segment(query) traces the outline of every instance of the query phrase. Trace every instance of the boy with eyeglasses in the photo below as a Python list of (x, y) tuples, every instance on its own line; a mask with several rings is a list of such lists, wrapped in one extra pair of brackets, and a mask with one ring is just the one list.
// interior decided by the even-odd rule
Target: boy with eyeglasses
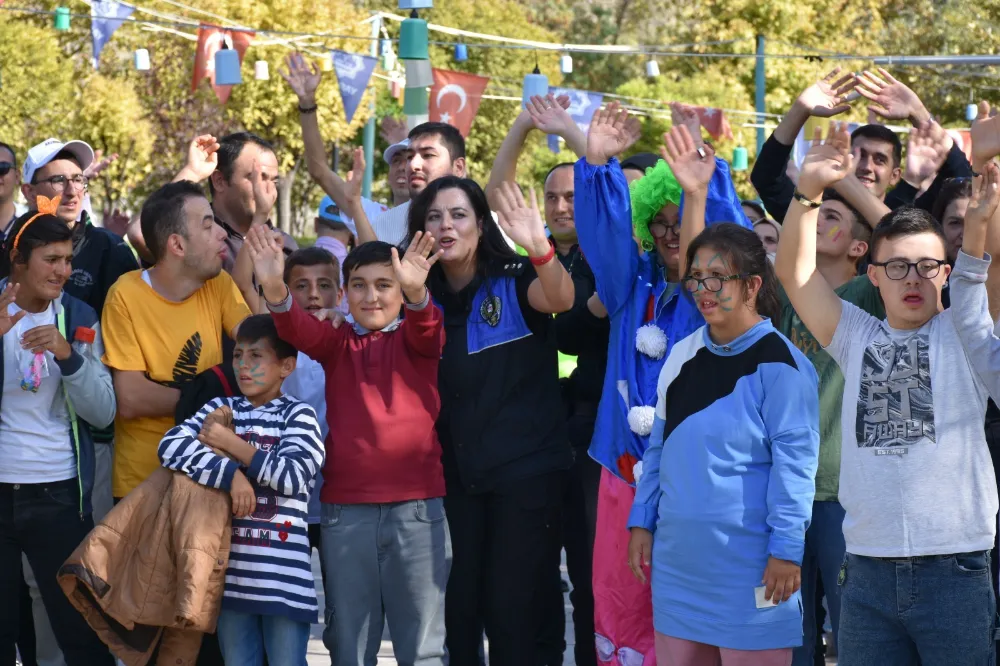
[[(843, 125), (832, 128), (824, 144), (818, 136), (805, 160), (779, 243), (776, 271), (798, 316), (840, 367), (845, 378), (841, 423), (842, 441), (839, 499), (845, 510), (843, 529), (847, 553), (838, 575), (841, 599), (838, 645), (840, 663), (849, 666), (915, 663), (961, 665), (993, 663), (996, 606), (989, 569), (989, 556), (997, 526), (997, 488), (983, 429), (987, 392), (980, 373), (989, 366), (989, 354), (961, 348), (957, 315), (941, 306), (941, 290), (952, 269), (946, 262), (945, 239), (939, 224), (924, 210), (905, 206), (886, 215), (874, 230), (867, 278), (879, 289), (887, 317), (882, 321), (839, 297), (817, 268), (817, 197), (852, 170), (849, 135)], [(960, 254), (955, 274), (974, 273), (979, 267), (972, 258)]]

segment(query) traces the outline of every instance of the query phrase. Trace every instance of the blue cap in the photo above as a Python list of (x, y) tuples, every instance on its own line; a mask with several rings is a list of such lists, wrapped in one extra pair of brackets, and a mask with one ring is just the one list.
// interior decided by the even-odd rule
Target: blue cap
[(334, 222), (343, 224), (344, 220), (339, 208), (330, 196), (325, 196), (319, 205), (318, 216), (325, 221)]

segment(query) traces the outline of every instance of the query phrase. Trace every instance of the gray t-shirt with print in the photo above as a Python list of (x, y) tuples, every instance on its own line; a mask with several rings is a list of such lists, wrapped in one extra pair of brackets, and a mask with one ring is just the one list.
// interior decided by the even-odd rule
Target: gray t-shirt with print
[(840, 366), (845, 378), (842, 418), (842, 450), (839, 498), (846, 512), (843, 528), (848, 553), (873, 557), (907, 557), (958, 553), (992, 549), (997, 523), (997, 489), (983, 428), (988, 393), (960, 343), (950, 310), (943, 311), (917, 330), (896, 330), (850, 303), (842, 302), (842, 315), (828, 352)]

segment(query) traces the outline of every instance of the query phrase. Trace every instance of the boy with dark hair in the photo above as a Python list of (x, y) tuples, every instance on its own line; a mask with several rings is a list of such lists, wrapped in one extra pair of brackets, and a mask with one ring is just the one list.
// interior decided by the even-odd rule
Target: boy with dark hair
[(233, 364), (242, 397), (218, 398), (205, 405), (195, 416), (165, 434), (157, 451), (164, 467), (187, 474), (196, 483), (231, 492), (233, 512), (231, 546), (217, 634), (226, 663), (261, 666), (266, 658), (270, 666), (299, 666), (304, 662), (311, 624), (317, 620), (317, 601), (311, 567), (308, 533), (303, 511), (325, 455), (315, 414), (310, 406), (282, 393), (282, 382), (295, 370), (297, 350), (279, 336), (271, 317), (257, 314), (245, 320), (237, 333)]
[[(451, 559), (450, 538), (443, 508), (444, 481), (440, 447), (435, 428), (441, 405), (437, 386), (438, 366), (444, 343), (443, 314), (431, 301), (425, 284), (429, 270), (441, 254), (431, 254), (434, 238), (418, 232), (401, 260), (397, 248), (378, 241), (359, 245), (345, 260), (346, 291), (353, 321), (335, 328), (308, 315), (283, 281), (284, 259), (276, 239), (264, 229), (253, 229), (246, 239), (257, 278), (280, 335), (322, 365), (325, 372), (327, 419), (330, 430), (321, 503), (327, 613), (324, 640), (335, 666), (360, 666), (375, 661), (386, 619), (400, 663), (438, 665), (444, 664), (444, 598)], [(405, 301), (406, 318), (399, 317)]]
[[(996, 532), (997, 490), (983, 428), (987, 396), (980, 369), (989, 367), (990, 356), (980, 348), (963, 350), (955, 310), (942, 310), (941, 290), (950, 273), (943, 234), (935, 220), (924, 210), (906, 206), (885, 216), (873, 233), (871, 259), (866, 278), (881, 292), (887, 318), (883, 321), (839, 296), (819, 270), (817, 250), (824, 231), (817, 227), (816, 197), (851, 171), (850, 140), (845, 128), (833, 126), (824, 144), (818, 136), (805, 161), (780, 241), (776, 271), (798, 316), (843, 372), (842, 441), (839, 499), (843, 506), (843, 534), (847, 553), (837, 572), (841, 601), (837, 642), (841, 662), (861, 666), (891, 663), (989, 664), (994, 654), (995, 601), (989, 571), (989, 554)], [(975, 273), (984, 263), (961, 253), (954, 269), (959, 276)], [(905, 602), (899, 598), (898, 589), (906, 589)], [(977, 212), (971, 206), (966, 220)]]

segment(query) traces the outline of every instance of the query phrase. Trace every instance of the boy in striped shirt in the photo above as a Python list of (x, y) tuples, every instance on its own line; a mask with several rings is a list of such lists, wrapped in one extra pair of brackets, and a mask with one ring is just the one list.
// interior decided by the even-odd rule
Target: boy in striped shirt
[(282, 382), (295, 370), (297, 350), (279, 338), (270, 315), (248, 317), (239, 327), (233, 361), (234, 369), (243, 397), (218, 398), (209, 402), (190, 419), (168, 431), (157, 450), (164, 467), (184, 473), (202, 485), (230, 492), (233, 500), (232, 542), (217, 632), (225, 663), (243, 666), (262, 666), (266, 654), (268, 666), (304, 666), (310, 628), (318, 613), (307, 528), (308, 500), (325, 455), (315, 411), (305, 403), (281, 393)]

